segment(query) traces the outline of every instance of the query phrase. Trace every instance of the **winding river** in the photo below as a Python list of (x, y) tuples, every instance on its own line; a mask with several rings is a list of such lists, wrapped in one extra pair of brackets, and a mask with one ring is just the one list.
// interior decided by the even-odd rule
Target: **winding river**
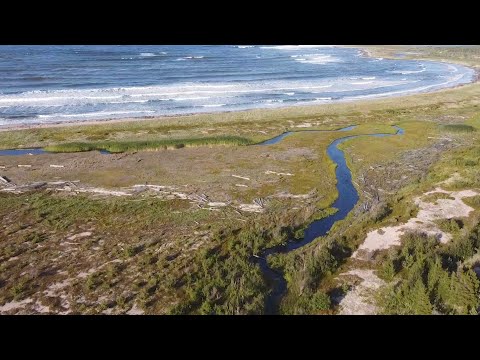
[[(309, 244), (318, 237), (326, 235), (337, 221), (344, 219), (357, 203), (359, 199), (358, 193), (352, 182), (352, 178), (351, 173), (347, 165), (345, 156), (343, 151), (338, 148), (338, 145), (355, 138), (364, 136), (379, 137), (395, 136), (404, 134), (404, 130), (397, 126), (393, 126), (398, 130), (393, 134), (386, 134), (382, 133), (354, 135), (339, 138), (335, 140), (328, 146), (327, 151), (328, 156), (336, 165), (336, 173), (338, 197), (331, 206), (339, 211), (325, 218), (311, 222), (305, 230), (303, 239), (297, 240), (289, 240), (284, 244), (278, 245), (264, 250), (256, 256), (251, 259), (260, 266), (262, 272), (266, 278), (270, 279), (273, 285), (272, 291), (267, 298), (265, 308), (266, 314), (277, 314), (279, 309), (280, 302), (287, 290), (287, 283), (282, 273), (272, 269), (267, 262), (267, 256), (282, 253), (287, 253)], [(257, 145), (270, 145), (278, 143), (287, 136), (294, 132), (288, 132)], [(355, 128), (355, 126), (351, 126), (336, 131), (349, 131)]]

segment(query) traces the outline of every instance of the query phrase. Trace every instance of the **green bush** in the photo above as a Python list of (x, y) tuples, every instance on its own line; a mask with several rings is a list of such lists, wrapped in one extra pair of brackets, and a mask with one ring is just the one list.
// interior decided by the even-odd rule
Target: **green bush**
[(11, 295), (13, 296), (14, 300), (18, 300), (25, 296), (25, 294), (28, 290), (29, 289), (28, 282), (29, 284), (29, 279), (25, 277), (15, 281), (13, 285), (10, 290)]
[(311, 299), (310, 301), (311, 303), (311, 310), (312, 312), (325, 311), (329, 309), (330, 309), (331, 303), (330, 297), (326, 294), (322, 292), (318, 291), (320, 292), (315, 293)]
[(44, 234), (40, 234), (36, 232), (34, 232), (24, 236), (24, 241), (33, 242), (31, 243), (35, 244), (39, 243), (47, 239), (46, 235)]
[(436, 222), (440, 229), (445, 232), (455, 234), (459, 232), (463, 227), (464, 225), (462, 220), (458, 219), (440, 219), (442, 220), (437, 220)]

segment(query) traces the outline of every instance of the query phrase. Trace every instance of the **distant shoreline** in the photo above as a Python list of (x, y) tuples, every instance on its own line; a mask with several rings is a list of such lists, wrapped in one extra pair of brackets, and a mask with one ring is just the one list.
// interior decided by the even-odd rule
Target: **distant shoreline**
[[(432, 94), (447, 90), (459, 88), (476, 83), (480, 81), (480, 68), (470, 65), (457, 63), (450, 61), (443, 61), (446, 63), (468, 67), (474, 71), (473, 80), (467, 83), (450, 86), (430, 91), (413, 91), (407, 94), (397, 95), (385, 95), (381, 94), (367, 98), (340, 100), (332, 102), (320, 104), (296, 105), (281, 106), (273, 108), (266, 107), (240, 110), (233, 110), (210, 112), (202, 112), (168, 115), (161, 115), (134, 117), (118, 118), (109, 118), (85, 120), (58, 121), (46, 123), (18, 124), (12, 124), (0, 125), (0, 132), (30, 129), (36, 129), (62, 127), (81, 126), (88, 126), (106, 124), (104, 125), (130, 122), (153, 121), (159, 121), (167, 119), (179, 118), (189, 118), (197, 116), (219, 116), (230, 113), (246, 113), (256, 111), (277, 111), (307, 108), (313, 108), (339, 104), (373, 102), (381, 100), (395, 98), (400, 99), (421, 94)], [(344, 46), (358, 49), (361, 55), (367, 57), (375, 57), (370, 50), (360, 46)], [(440, 60), (426, 59), (424, 61), (438, 61)]]

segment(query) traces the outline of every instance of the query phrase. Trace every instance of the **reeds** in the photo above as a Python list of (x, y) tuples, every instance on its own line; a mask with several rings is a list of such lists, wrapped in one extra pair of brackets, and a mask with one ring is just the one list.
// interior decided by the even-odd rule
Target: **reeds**
[(248, 145), (254, 143), (249, 139), (236, 136), (218, 136), (216, 137), (193, 138), (181, 139), (168, 139), (156, 140), (134, 141), (110, 141), (88, 142), (75, 142), (52, 145), (45, 148), (46, 151), (59, 153), (80, 152), (99, 150), (105, 150), (112, 153), (117, 153), (137, 151), (155, 151), (188, 147), (213, 146), (231, 146)]

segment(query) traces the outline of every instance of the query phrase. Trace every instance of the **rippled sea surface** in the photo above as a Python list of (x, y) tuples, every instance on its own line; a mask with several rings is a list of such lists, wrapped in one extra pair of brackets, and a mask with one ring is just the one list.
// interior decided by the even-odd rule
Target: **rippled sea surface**
[(30, 124), (69, 121), (152, 116), (303, 105), (423, 92), (470, 82), (474, 74), (472, 69), (457, 65), (435, 62), (373, 58), (363, 56), (358, 49), (326, 46), (224, 46), (0, 46), (0, 125)]

